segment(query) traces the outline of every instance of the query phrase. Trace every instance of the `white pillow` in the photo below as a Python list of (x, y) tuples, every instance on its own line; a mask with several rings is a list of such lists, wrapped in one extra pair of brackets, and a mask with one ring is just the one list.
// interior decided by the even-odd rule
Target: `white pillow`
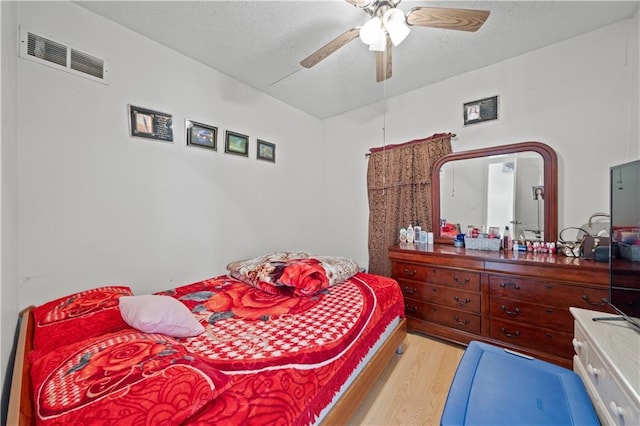
[(159, 295), (141, 295), (137, 296), (124, 296), (119, 298), (120, 311), (125, 322), (130, 326), (143, 332), (165, 334), (174, 337), (187, 337), (199, 335), (205, 331), (204, 327), (199, 323), (191, 312), (184, 304), (172, 297)]

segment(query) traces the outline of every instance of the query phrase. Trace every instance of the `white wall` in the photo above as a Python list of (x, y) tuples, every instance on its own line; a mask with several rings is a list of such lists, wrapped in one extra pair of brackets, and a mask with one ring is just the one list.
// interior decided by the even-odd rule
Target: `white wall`
[[(37, 34), (46, 35), (110, 60), (110, 85), (102, 85), (28, 60), (18, 59), (18, 105), (20, 204), (20, 306), (35, 304), (73, 291), (103, 284), (117, 283), (129, 285), (138, 293), (161, 290), (226, 273), (227, 262), (275, 250), (298, 249), (318, 252), (322, 238), (320, 227), (326, 207), (318, 192), (319, 177), (323, 172), (323, 122), (68, 2), (20, 2), (18, 8), (18, 22)], [(174, 144), (129, 138), (128, 133), (127, 107), (128, 103), (173, 114)], [(218, 152), (185, 146), (184, 122), (187, 118), (219, 127)], [(250, 156), (246, 158), (224, 153), (223, 134), (226, 129), (250, 135)], [(276, 164), (255, 160), (256, 137), (276, 143)]]
[[(553, 147), (559, 156), (559, 227), (583, 224), (594, 211), (608, 211), (608, 170), (610, 166), (639, 157), (637, 113), (639, 98), (637, 89), (638, 15), (633, 19), (620, 22), (524, 55), (446, 80), (387, 100), (385, 105), (377, 104), (325, 120), (328, 164), (327, 188), (336, 188), (334, 204), (352, 206), (333, 216), (329, 230), (330, 241), (337, 240), (349, 232), (348, 254), (361, 261), (367, 258), (367, 232), (368, 210), (366, 191), (366, 175), (367, 161), (363, 155), (370, 147), (403, 142), (442, 132), (452, 132), (458, 134), (452, 143), (454, 152), (525, 141), (541, 141)], [(499, 120), (463, 126), (462, 111), (463, 103), (499, 94)], [(386, 122), (386, 141), (382, 137), (382, 122)], [(387, 84), (403, 77), (396, 74)], [(393, 56), (402, 55), (399, 48)]]
[[(1, 384), (5, 384), (6, 374), (20, 308), (18, 289), (18, 229), (17, 178), (18, 171), (17, 150), (17, 118), (16, 61), (17, 32), (16, 19), (17, 11), (16, 4), (12, 2), (0, 2), (0, 42), (2, 54), (0, 60), (0, 183), (1, 190), (0, 205), (0, 336), (0, 354)], [(3, 392), (2, 405), (7, 402)]]

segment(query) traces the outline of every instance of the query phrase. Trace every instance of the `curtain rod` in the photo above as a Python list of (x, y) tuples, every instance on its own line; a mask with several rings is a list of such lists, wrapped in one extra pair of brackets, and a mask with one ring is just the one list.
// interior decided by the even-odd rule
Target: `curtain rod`
[[(454, 133), (448, 133), (448, 136), (450, 136), (450, 138), (455, 138), (457, 135)], [(372, 152), (367, 152), (369, 153), (365, 153), (365, 157), (370, 157), (371, 153)], [(411, 142), (406, 142), (409, 143), (414, 141), (409, 141)], [(404, 144), (400, 144), (398, 145), (402, 145)], [(393, 146), (394, 145), (390, 146), (393, 147)], [(424, 138), (427, 139), (429, 138)]]

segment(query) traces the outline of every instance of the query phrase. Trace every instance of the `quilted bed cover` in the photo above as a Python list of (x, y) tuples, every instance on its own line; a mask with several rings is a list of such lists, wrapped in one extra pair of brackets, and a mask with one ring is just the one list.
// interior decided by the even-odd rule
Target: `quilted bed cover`
[[(317, 422), (365, 357), (395, 321), (404, 315), (402, 294), (396, 281), (386, 277), (358, 273), (343, 281), (308, 296), (294, 296), (269, 292), (230, 276), (222, 276), (160, 292), (155, 297), (169, 296), (180, 301), (187, 318), (204, 327), (195, 337), (178, 338), (156, 332), (145, 333), (124, 323), (116, 300), (131, 293), (127, 287), (102, 287), (53, 301), (35, 309), (36, 328), (34, 340), (39, 345), (29, 355), (38, 425), (56, 426), (70, 424), (185, 425), (303, 425)], [(172, 316), (164, 308), (161, 317)]]
[(191, 425), (232, 424), (285, 424), (289, 425), (313, 423), (389, 325), (404, 314), (403, 300), (398, 284), (389, 278), (369, 274), (359, 273), (344, 282), (316, 295), (308, 297), (291, 297), (268, 294), (227, 275), (159, 293), (174, 297), (186, 304), (206, 327), (206, 333), (181, 341), (187, 349), (209, 360), (212, 364), (231, 378), (226, 389), (198, 413), (184, 423)]

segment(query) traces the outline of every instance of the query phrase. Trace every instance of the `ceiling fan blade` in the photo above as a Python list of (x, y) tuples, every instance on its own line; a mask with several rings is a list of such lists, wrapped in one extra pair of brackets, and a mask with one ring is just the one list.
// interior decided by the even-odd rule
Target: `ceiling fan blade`
[(381, 82), (392, 77), (392, 44), (389, 36), (387, 34), (387, 43), (386, 50), (381, 52), (380, 51), (376, 52), (376, 76), (377, 82)]
[(410, 10), (407, 14), (407, 24), (412, 25), (475, 32), (484, 24), (491, 11), (481, 10), (441, 8), (417, 7)]
[(306, 68), (311, 68), (337, 50), (355, 38), (359, 36), (359, 28), (351, 28), (334, 39), (316, 51), (300, 62), (301, 65)]

